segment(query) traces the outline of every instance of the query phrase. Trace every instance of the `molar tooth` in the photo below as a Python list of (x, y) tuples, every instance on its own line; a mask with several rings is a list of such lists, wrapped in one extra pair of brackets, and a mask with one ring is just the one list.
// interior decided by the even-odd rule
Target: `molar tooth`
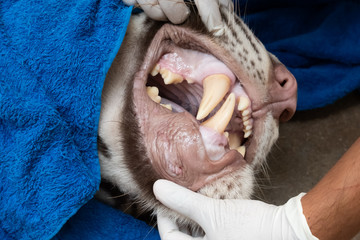
[(203, 95), (196, 118), (198, 120), (200, 120), (204, 118), (209, 115), (209, 114), (222, 100), (229, 90), (230, 88), (231, 82), (229, 78), (225, 75), (223, 74), (215, 74), (213, 75), (207, 76), (203, 81)]
[(171, 111), (172, 111), (172, 107), (171, 104), (160, 104), (161, 106), (166, 108), (170, 110)]
[(226, 128), (226, 127), (231, 119), (234, 110), (235, 104), (235, 94), (231, 93), (227, 98), (223, 105), (222, 106), (215, 115), (201, 124), (203, 126), (205, 126), (211, 128), (220, 133), (223, 133)]
[(180, 83), (184, 80), (182, 76), (178, 74), (174, 73), (167, 69), (162, 68), (161, 70), (160, 68), (160, 74), (161, 74), (165, 84), (167, 85), (171, 84), (175, 84)]
[(155, 76), (159, 73), (160, 69), (160, 65), (158, 64), (156, 64), (154, 68), (152, 70), (150, 74), (153, 76)]
[(246, 152), (246, 148), (243, 144), (243, 146), (241, 146), (235, 149), (244, 157)]
[(244, 131), (244, 138), (248, 138), (252, 133), (252, 130), (248, 130)]
[(146, 88), (148, 96), (155, 102), (158, 103), (160, 103), (161, 99), (162, 98), (158, 95), (159, 93), (159, 89), (156, 87), (147, 87), (147, 90)]
[(243, 111), (250, 106), (250, 101), (248, 97), (244, 96), (240, 96), (239, 98), (238, 109), (239, 111)]

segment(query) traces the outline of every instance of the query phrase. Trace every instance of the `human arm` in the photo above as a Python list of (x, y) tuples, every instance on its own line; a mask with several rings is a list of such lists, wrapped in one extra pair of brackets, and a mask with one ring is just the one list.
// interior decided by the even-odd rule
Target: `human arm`
[(360, 138), (355, 142), (351, 147), (317, 185), (304, 196), (301, 201), (304, 210), (303, 210), (312, 233), (320, 239), (330, 240), (333, 239), (350, 239), (360, 231)]

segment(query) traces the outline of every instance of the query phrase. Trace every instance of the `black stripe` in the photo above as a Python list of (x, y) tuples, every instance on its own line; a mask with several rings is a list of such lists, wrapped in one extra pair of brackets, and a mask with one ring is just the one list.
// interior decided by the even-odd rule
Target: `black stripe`
[(102, 138), (98, 135), (97, 137), (97, 141), (98, 151), (107, 158), (111, 158), (111, 154), (108, 147), (104, 142)]

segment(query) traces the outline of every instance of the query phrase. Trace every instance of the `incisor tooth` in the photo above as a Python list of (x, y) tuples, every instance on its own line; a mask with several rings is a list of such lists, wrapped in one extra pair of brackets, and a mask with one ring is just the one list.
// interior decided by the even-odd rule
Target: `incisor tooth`
[(242, 113), (243, 118), (244, 117), (250, 115), (250, 110), (246, 109), (248, 110), (244, 110)]
[(171, 111), (172, 111), (172, 107), (171, 104), (160, 104), (161, 106), (166, 108), (170, 110)]
[(229, 136), (229, 145), (230, 149), (236, 149), (240, 146), (241, 142), (240, 136), (238, 134), (234, 133), (230, 133)]
[(251, 135), (252, 131), (253, 130), (245, 130), (244, 134), (244, 138), (247, 138)]
[(159, 73), (160, 69), (160, 65), (158, 64), (156, 64), (154, 68), (152, 70), (150, 74), (153, 76), (155, 76)]
[(181, 75), (174, 73), (167, 69), (162, 68), (160, 71), (160, 75), (161, 74), (165, 84), (167, 85), (171, 84), (175, 84), (180, 83), (183, 81), (183, 77)]
[(245, 156), (246, 148), (245, 146), (241, 146), (236, 149), (243, 157)]
[(239, 98), (238, 109), (240, 111), (242, 111), (249, 107), (250, 103), (250, 101), (248, 97), (244, 96), (240, 96)]
[(158, 95), (159, 93), (159, 89), (156, 87), (147, 87), (147, 93), (148, 95), (154, 102), (159, 103), (160, 103), (161, 99), (162, 98)]
[(207, 77), (203, 80), (203, 95), (196, 118), (198, 120), (204, 119), (222, 100), (228, 91), (229, 91), (231, 83), (230, 79), (225, 75), (223, 74), (215, 74)]
[(216, 114), (206, 121), (200, 125), (205, 126), (211, 128), (220, 133), (223, 133), (226, 128), (226, 127), (231, 119), (234, 110), (235, 104), (235, 94), (231, 93), (227, 98), (223, 105), (222, 106), (218, 111)]

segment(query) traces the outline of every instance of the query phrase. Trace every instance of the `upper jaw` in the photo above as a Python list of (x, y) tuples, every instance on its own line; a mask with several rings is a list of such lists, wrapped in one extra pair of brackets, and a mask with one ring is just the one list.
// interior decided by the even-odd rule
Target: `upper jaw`
[[(206, 36), (200, 35), (188, 29), (171, 25), (164, 25), (156, 34), (148, 49), (150, 49), (146, 54), (142, 65), (139, 72), (135, 76), (133, 88), (135, 105), (142, 132), (144, 133), (145, 129), (154, 128), (155, 125), (147, 120), (152, 118), (153, 114), (170, 114), (167, 110), (161, 108), (151, 101), (147, 107), (142, 106), (144, 101), (149, 101), (145, 86), (147, 77), (158, 60), (166, 53), (171, 52), (176, 47), (192, 49), (211, 54), (217, 58), (222, 62), (233, 72), (237, 79), (241, 79), (242, 86), (245, 86), (245, 91), (249, 91), (253, 87), (242, 67), (234, 61), (232, 57), (228, 54), (214, 42)], [(240, 168), (245, 164), (244, 160), (250, 163), (255, 153), (256, 145), (256, 139), (252, 137), (246, 142), (247, 150), (245, 159), (235, 151), (227, 149), (227, 153), (223, 157), (223, 165), (213, 161), (206, 156), (195, 160), (210, 167), (202, 172), (198, 173), (199, 177), (194, 177), (196, 169), (191, 169), (191, 167), (183, 166), (183, 171), (175, 172), (177, 176), (170, 176), (167, 170), (155, 167), (155, 170), (161, 175), (193, 190), (198, 190), (202, 185), (206, 184), (216, 178)], [(260, 124), (257, 119), (254, 119), (254, 127), (253, 136), (259, 133), (257, 129)], [(201, 136), (198, 125), (196, 131), (193, 131), (193, 135)], [(147, 146), (148, 151), (159, 151), (153, 146)], [(190, 156), (182, 156), (184, 162), (192, 160)], [(190, 122), (196, 122), (195, 118), (189, 114), (188, 118)], [(144, 135), (144, 144), (148, 145), (150, 140)], [(256, 92), (249, 97), (252, 103), (252, 99), (257, 98)], [(157, 160), (151, 159), (152, 153), (148, 153), (152, 162)], [(211, 168), (216, 169), (216, 172), (209, 170)], [(168, 160), (163, 158), (160, 162)], [(161, 163), (156, 164), (161, 165)]]

